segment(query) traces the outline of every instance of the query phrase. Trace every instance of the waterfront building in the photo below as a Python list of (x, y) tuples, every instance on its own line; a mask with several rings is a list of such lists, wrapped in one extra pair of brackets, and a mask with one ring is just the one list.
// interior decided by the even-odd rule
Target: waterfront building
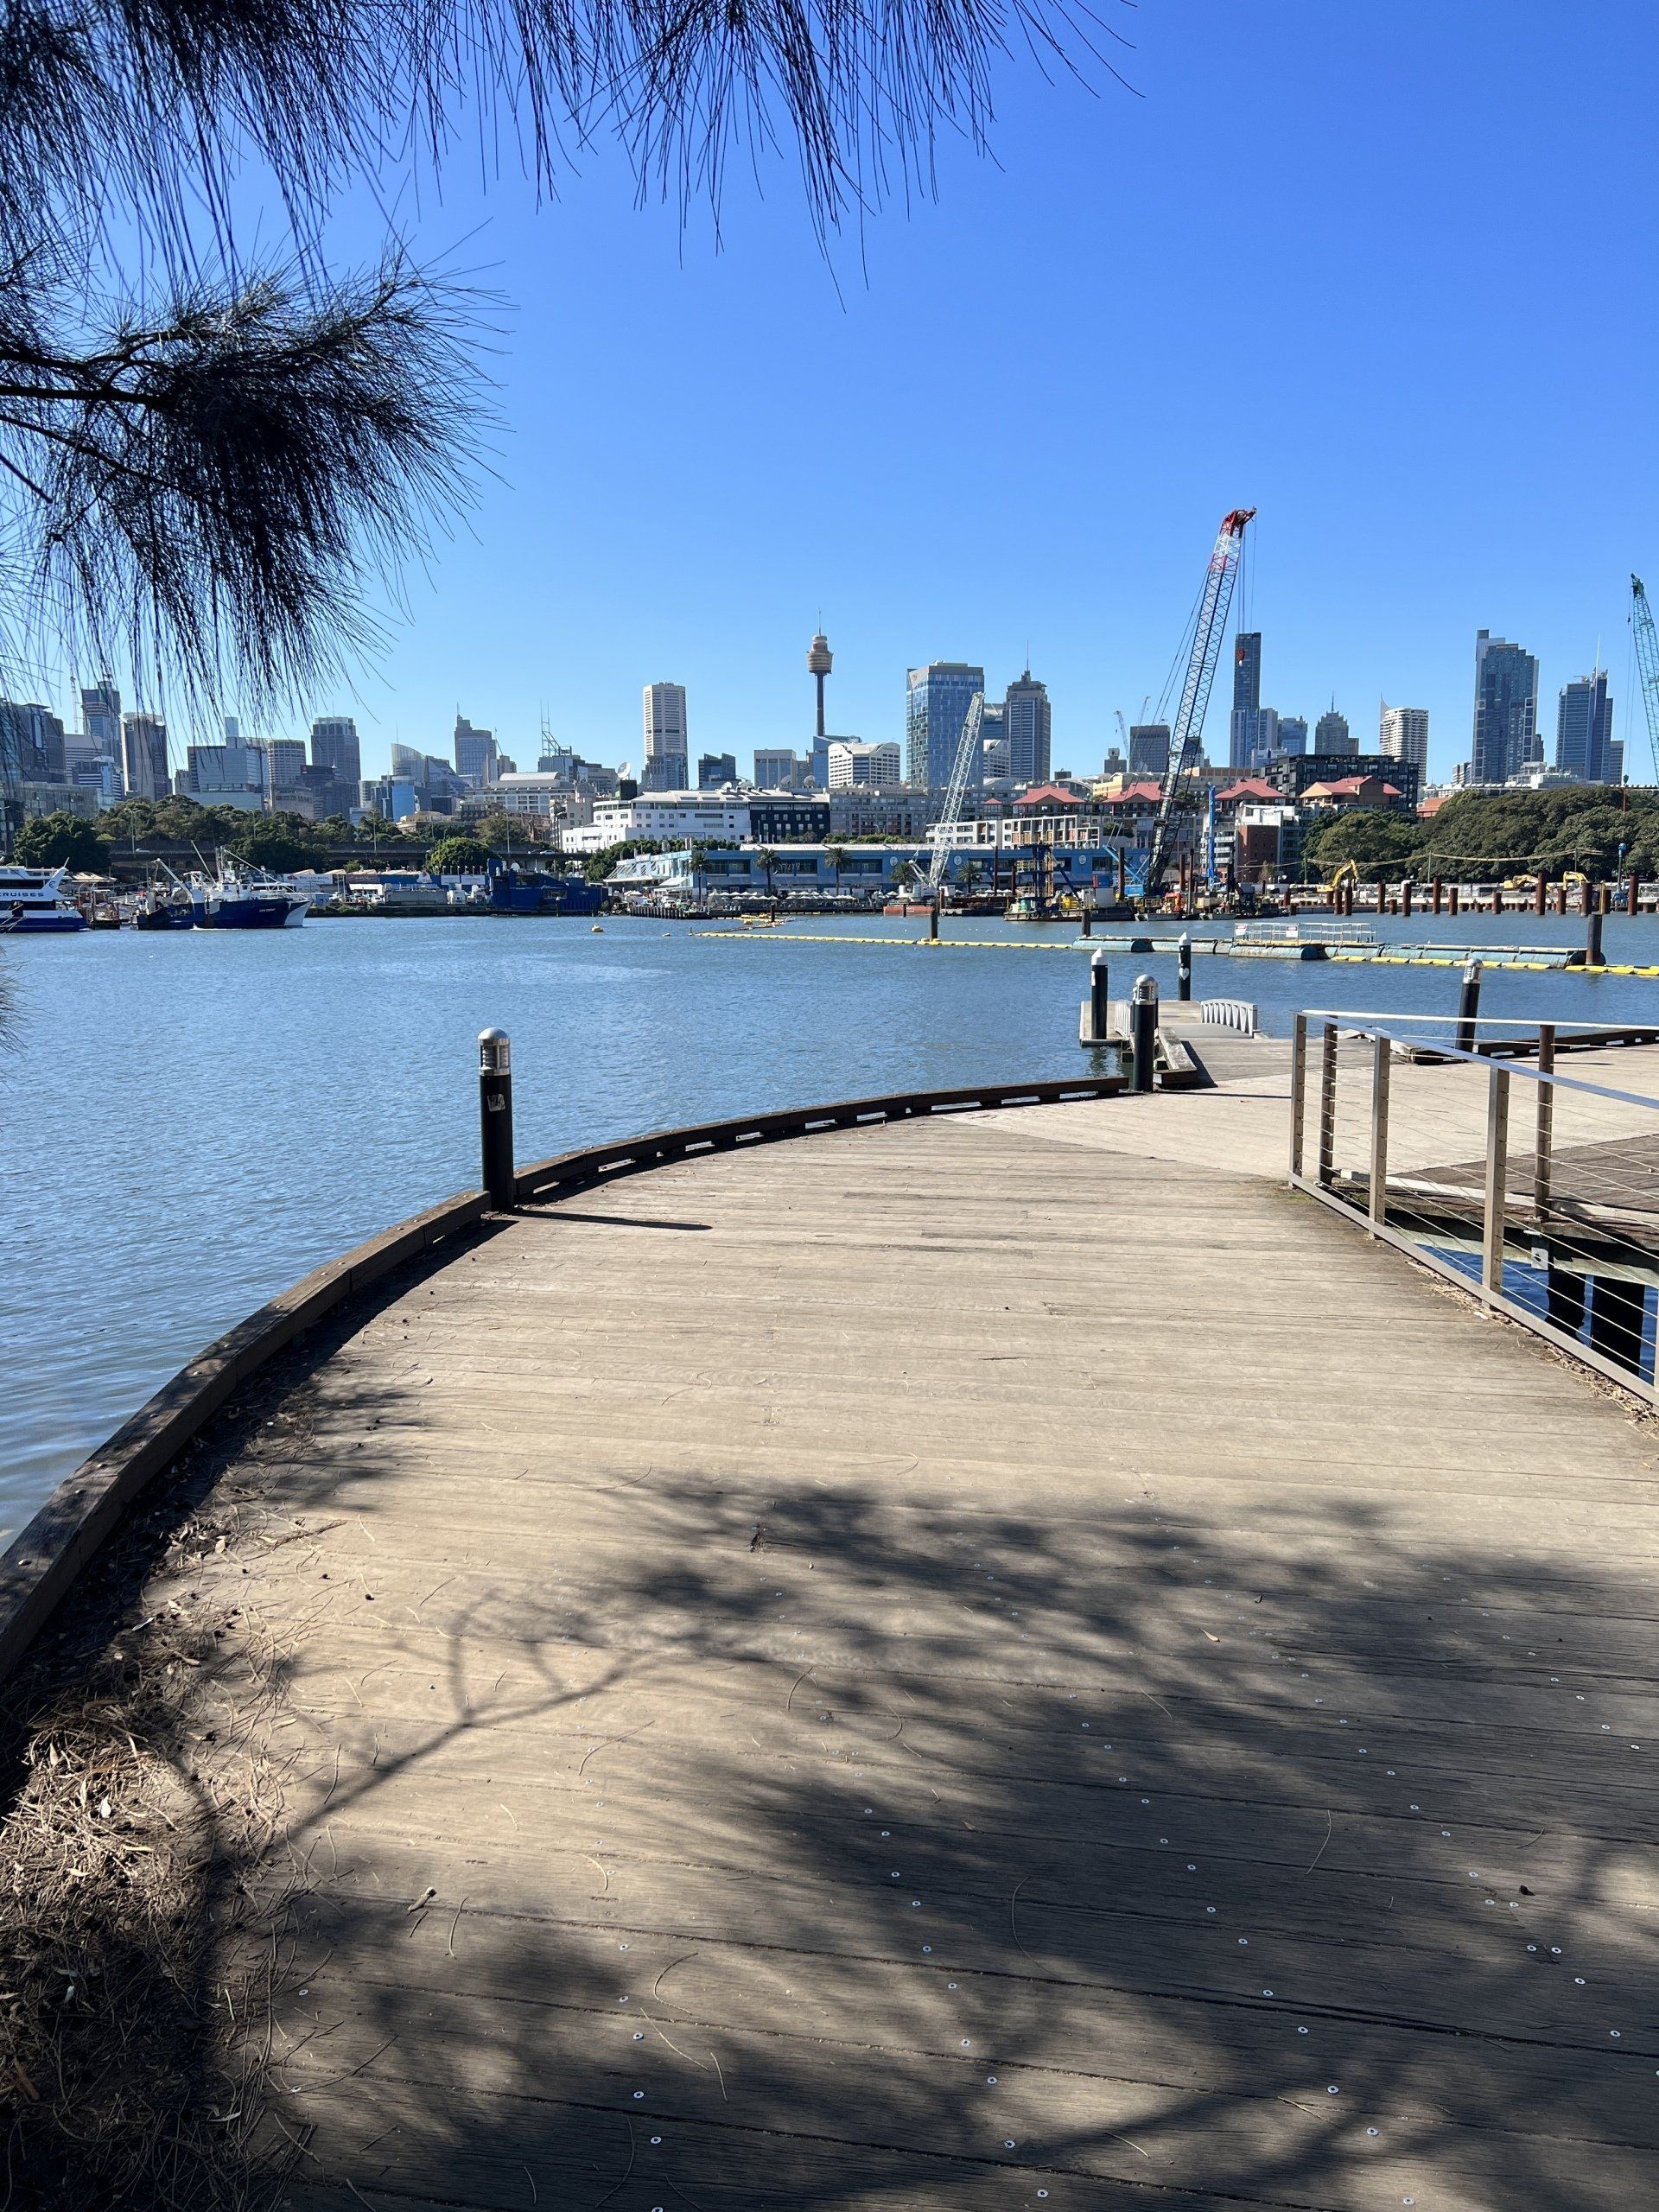
[(473, 789), (481, 790), (495, 782), (499, 771), (497, 743), (491, 730), (474, 728), (468, 719), (457, 715), (454, 732), (454, 772)]
[(641, 788), (647, 792), (683, 791), (689, 780), (689, 755), (687, 695), (684, 685), (671, 682), (657, 682), (644, 687), (643, 709), (645, 754)]
[(828, 795), (829, 835), (839, 837), (893, 837), (921, 840), (941, 813), (944, 792), (929, 793), (901, 784), (889, 788), (870, 785), (836, 786)]
[(728, 753), (720, 754), (704, 754), (699, 758), (697, 774), (697, 788), (702, 791), (718, 789), (723, 785), (735, 785), (738, 779), (735, 755)]
[(1352, 738), (1348, 719), (1336, 709), (1333, 701), (1332, 706), (1318, 721), (1313, 733), (1313, 750), (1319, 755), (1338, 756), (1357, 753), (1357, 741)]
[(1018, 680), (1008, 684), (1004, 702), (1004, 728), (1008, 750), (1007, 773), (1016, 785), (1044, 784), (1051, 778), (1052, 740), (1052, 708), (1044, 683), (1033, 677), (1027, 667)]
[(311, 762), (315, 768), (330, 770), (336, 780), (355, 790), (361, 781), (360, 746), (354, 719), (348, 716), (331, 716), (313, 721), (311, 731)]
[(159, 716), (135, 712), (122, 716), (123, 773), (126, 797), (160, 799), (170, 795), (171, 785), (168, 762), (168, 734), (165, 721)]
[(1384, 701), (1380, 708), (1379, 752), (1391, 760), (1410, 761), (1417, 769), (1421, 781), (1427, 778), (1428, 715), (1426, 709), (1389, 706)]
[(1127, 773), (1133, 778), (1153, 776), (1161, 778), (1167, 768), (1171, 739), (1171, 726), (1163, 722), (1130, 726)]
[(755, 788), (765, 791), (792, 791), (800, 789), (806, 779), (808, 766), (791, 747), (768, 747), (755, 748), (753, 761), (753, 779)]
[(868, 785), (888, 789), (899, 785), (901, 779), (900, 748), (895, 741), (866, 743), (855, 740), (830, 740), (828, 749), (828, 788), (832, 791), (847, 785)]
[(1612, 739), (1614, 702), (1608, 692), (1606, 672), (1598, 668), (1589, 676), (1570, 682), (1561, 690), (1559, 699), (1555, 765), (1558, 772), (1581, 783), (1611, 784), (1623, 781), (1623, 747)]
[(1521, 775), (1535, 760), (1541, 764), (1541, 749), (1536, 729), (1538, 662), (1520, 645), (1483, 629), (1477, 632), (1475, 700), (1472, 747), (1465, 780), (1476, 784), (1502, 784)]
[(1398, 797), (1389, 803), (1395, 810), (1414, 812), (1421, 788), (1421, 777), (1414, 763), (1379, 754), (1364, 755), (1351, 751), (1335, 753), (1278, 754), (1259, 772), (1277, 793), (1299, 804), (1310, 786), (1317, 784), (1333, 785), (1354, 779), (1374, 779), (1394, 788)]
[(1239, 631), (1235, 638), (1233, 691), (1230, 728), (1229, 766), (1243, 772), (1253, 765), (1257, 756), (1257, 721), (1261, 703), (1262, 659), (1262, 632)]
[(121, 725), (121, 693), (107, 676), (97, 684), (79, 689), (82, 728), (102, 758), (120, 767), (124, 757)]
[(594, 804), (591, 823), (568, 828), (561, 835), (561, 848), (568, 852), (597, 853), (617, 842), (646, 838), (661, 842), (741, 842), (750, 835), (751, 807), (747, 800), (681, 791), (671, 793), (640, 793), (633, 798), (601, 800)]
[(941, 660), (907, 671), (906, 729), (906, 780), (913, 785), (941, 790), (948, 786), (963, 724), (975, 694), (985, 691), (983, 667)]

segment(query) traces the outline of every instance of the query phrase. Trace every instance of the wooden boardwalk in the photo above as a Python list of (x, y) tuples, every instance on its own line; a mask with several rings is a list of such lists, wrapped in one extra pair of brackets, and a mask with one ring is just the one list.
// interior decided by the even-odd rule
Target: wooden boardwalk
[(1123, 1100), (852, 1132), (672, 1167), (514, 1221), (291, 1364), (219, 1477), (228, 1537), (150, 1601), (240, 1610), (219, 1648), (229, 1684), (238, 1642), (276, 1660), (287, 1802), (270, 1883), (299, 1874), (298, 1949), (275, 2028), (295, 2212), (548, 2208), (634, 2212), (1250, 2206), (1556, 2212), (1649, 2202), (1658, 2171), (1659, 1503), (1652, 1434), (1612, 1395), (1267, 1177), (1147, 1155), (1197, 1099)]

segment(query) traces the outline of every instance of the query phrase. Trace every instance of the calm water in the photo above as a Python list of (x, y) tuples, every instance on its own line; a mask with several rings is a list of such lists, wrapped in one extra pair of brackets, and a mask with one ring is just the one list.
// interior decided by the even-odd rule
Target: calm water
[[(869, 945), (698, 939), (687, 926), (608, 918), (599, 936), (581, 921), (328, 921), (277, 934), (111, 932), (5, 944), (0, 963), (15, 1000), (10, 1052), (0, 1052), (0, 1527), (15, 1528), (56, 1482), (203, 1344), (326, 1257), (477, 1179), (475, 1033), (497, 1023), (512, 1033), (519, 1160), (653, 1127), (853, 1095), (1079, 1072), (1076, 1026), (1087, 951), (890, 950)], [(1382, 1011), (1452, 1008), (1457, 972), (1198, 958), (1197, 993), (1253, 998), (1275, 1031), (1302, 1005)], [(1629, 978), (1489, 974), (1482, 1011), (1605, 1020), (1659, 1016), (1659, 982)], [(1470, 941), (1582, 942), (1581, 922), (1468, 917), (1388, 926), (1388, 933)], [(1610, 960), (1659, 959), (1659, 921), (1612, 919), (1606, 929)], [(948, 934), (1058, 945), (1071, 930), (958, 923)], [(797, 923), (817, 932), (913, 936), (917, 924), (860, 920)], [(1173, 958), (1141, 956), (1121, 963), (1114, 992), (1146, 969), (1173, 995)]]

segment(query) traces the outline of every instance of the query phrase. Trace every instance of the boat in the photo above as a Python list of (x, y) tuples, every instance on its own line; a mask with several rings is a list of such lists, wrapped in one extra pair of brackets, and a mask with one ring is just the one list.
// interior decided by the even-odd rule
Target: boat
[(43, 869), (0, 864), (0, 933), (23, 935), (79, 931), (87, 926), (85, 915), (60, 889), (67, 868)]
[(198, 928), (251, 930), (276, 929), (302, 924), (311, 902), (309, 896), (289, 882), (256, 869), (243, 871), (222, 866), (214, 876), (193, 875), (189, 883), (194, 926)]

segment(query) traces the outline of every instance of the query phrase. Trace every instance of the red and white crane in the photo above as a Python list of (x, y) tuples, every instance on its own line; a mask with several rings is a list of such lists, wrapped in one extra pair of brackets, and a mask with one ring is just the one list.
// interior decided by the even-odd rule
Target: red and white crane
[(1256, 512), (1254, 508), (1236, 508), (1224, 517), (1210, 559), (1198, 613), (1179, 707), (1172, 734), (1158, 810), (1141, 882), (1143, 896), (1155, 899), (1173, 842), (1182, 781), (1198, 760), (1203, 725), (1220, 652), (1242, 551), (1244, 529)]

